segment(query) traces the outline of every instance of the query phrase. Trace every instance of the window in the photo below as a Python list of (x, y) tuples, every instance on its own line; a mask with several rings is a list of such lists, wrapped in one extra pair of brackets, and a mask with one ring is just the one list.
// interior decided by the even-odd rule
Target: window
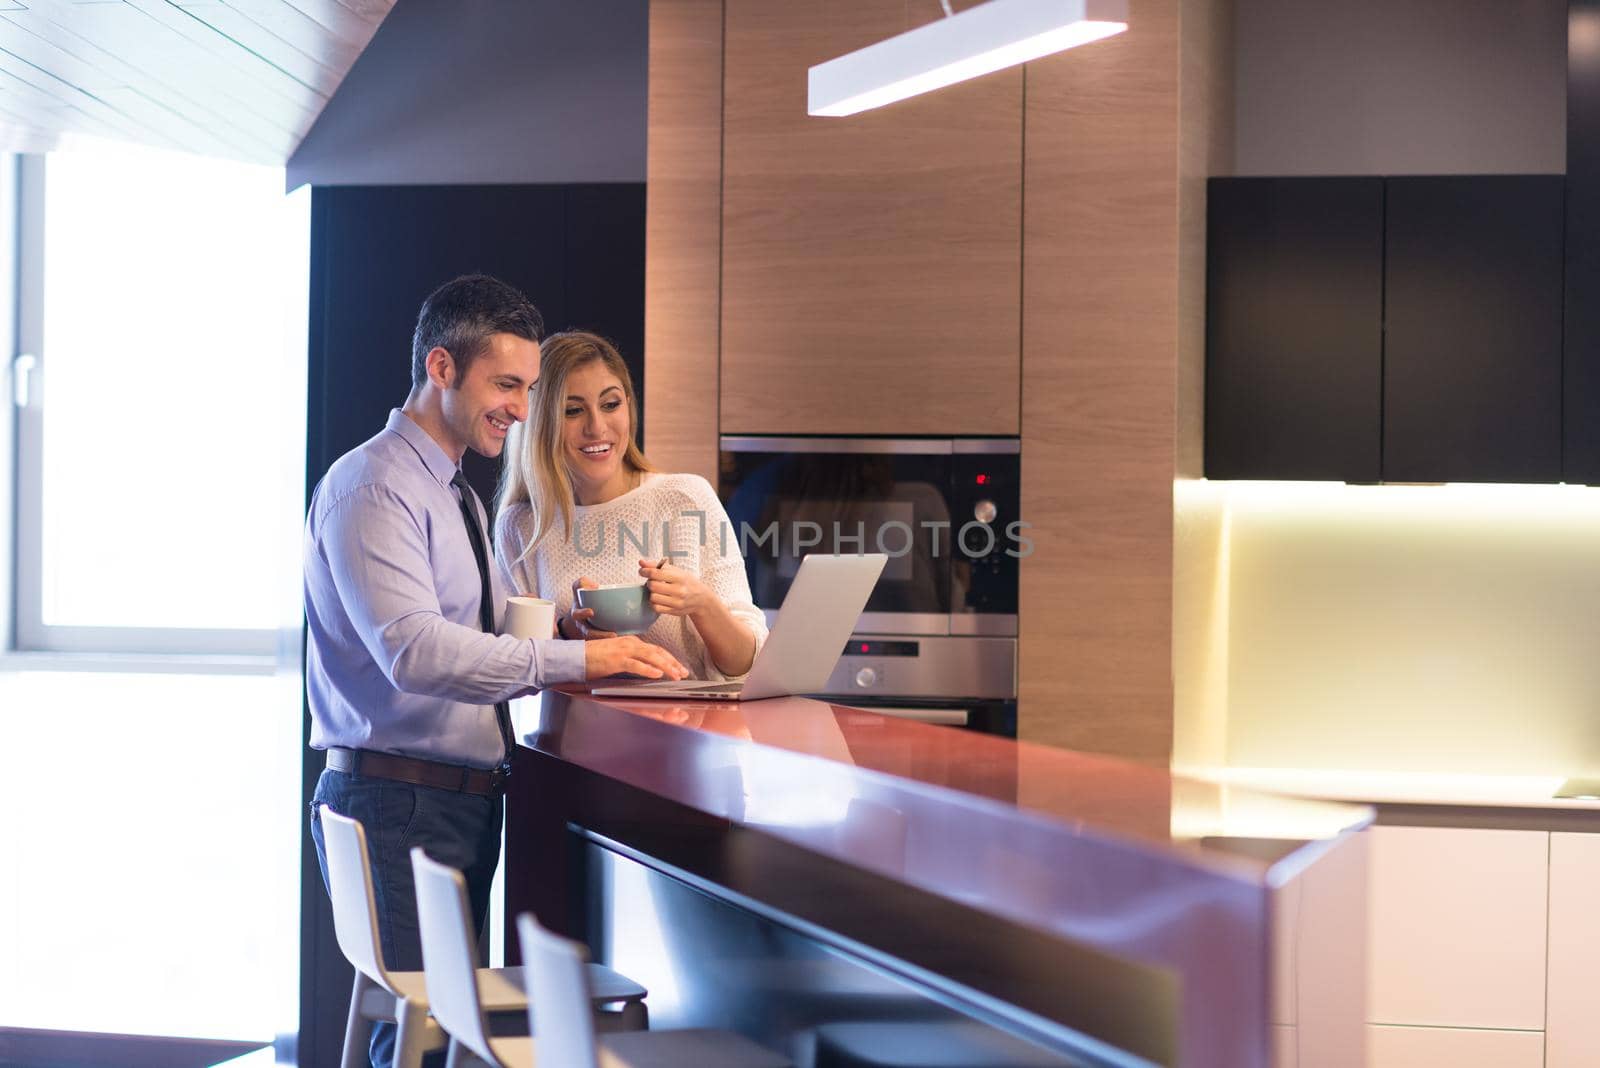
[[(265, 1041), (296, 1030), (302, 814), (299, 541), (304, 492), (306, 304), (309, 285), (309, 190), (285, 196), (283, 171), (127, 146), (79, 142), (47, 157), (23, 157), (14, 184), (0, 177), (0, 196), (17, 203), (15, 419), (0, 441), (15, 452), (15, 493), (0, 492), (16, 581), (4, 603), (14, 623), (14, 648), (0, 652), (0, 956), (0, 1026)], [(106, 996), (75, 997), (87, 973)]]
[(101, 147), (26, 158), (21, 176), (20, 349), (31, 361), (19, 418), (19, 504), (16, 618), (18, 646), (33, 650), (274, 655), (284, 629), (298, 631), (295, 542), (303, 487), (305, 306), (309, 257), (306, 197), (284, 197), (282, 170), (129, 147)]
[(218, 675), (28, 670), (0, 674), (0, 850), (0, 1027), (268, 1041), (297, 1029), (300, 826), (299, 678), (295, 675)]

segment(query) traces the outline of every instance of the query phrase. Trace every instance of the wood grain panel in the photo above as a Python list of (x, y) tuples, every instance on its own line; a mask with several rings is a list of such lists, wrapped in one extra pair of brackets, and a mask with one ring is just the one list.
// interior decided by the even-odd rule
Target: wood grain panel
[(1233, 173), (1233, 113), (1232, 0), (1199, 0), (1182, 5), (1180, 32), (1179, 169), (1179, 346), (1176, 473), (1183, 478), (1203, 477), (1206, 285), (1206, 182), (1210, 176)]
[(1182, 482), (1175, 486), (1173, 564), (1173, 760), (1177, 763), (1226, 763), (1227, 718), (1227, 577), (1220, 501), (1199, 482), (1204, 469), (1207, 178), (1234, 170), (1232, 0), (1195, 0), (1180, 10), (1179, 187), (1179, 319), (1175, 473)]
[(1133, 0), (1128, 33), (1027, 65), (1022, 430), (1022, 513), (1034, 526), (1035, 553), (1023, 562), (1020, 607), (1019, 734), (1026, 739), (1167, 764), (1172, 742), (1172, 529), (1179, 343), (1179, 103), (1180, 6), (1171, 0)]
[(723, 0), (658, 0), (650, 5), (645, 314), (645, 398), (648, 456), (667, 470), (698, 473), (715, 483), (717, 475), (721, 191)]
[(847, 119), (806, 116), (807, 67), (896, 34), (939, 13), (931, 2), (911, 15), (902, 0), (834, 0), (800, 4), (729, 0), (727, 11), (721, 410), (723, 432), (1014, 434), (1018, 432), (1022, 72), (1015, 68)]

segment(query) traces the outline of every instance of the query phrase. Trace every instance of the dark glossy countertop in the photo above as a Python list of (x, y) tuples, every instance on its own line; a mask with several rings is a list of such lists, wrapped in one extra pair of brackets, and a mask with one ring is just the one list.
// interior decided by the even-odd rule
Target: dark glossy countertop
[[(1372, 820), (1364, 806), (1274, 797), (1119, 760), (986, 736), (803, 698), (737, 703), (614, 699), (554, 691), (515, 702), (519, 737), (539, 753), (912, 888), (1118, 959), (1174, 970), (1192, 996), (1184, 998), (1185, 1050), (1209, 1021), (1226, 1020), (1243, 1031), (1270, 1031), (1273, 980), (1265, 963), (1275, 952), (1284, 910), (1273, 898)], [(1220, 1032), (1214, 1055), (1186, 1056), (1185, 1063), (1256, 1063)], [(1361, 896), (1359, 868), (1344, 880)]]
[[(517, 703), (524, 744), (715, 816), (785, 838), (833, 857), (1032, 923), (1078, 929), (1077, 904), (1092, 904), (1092, 915), (1126, 911), (1131, 898), (1185, 897), (1193, 889), (1248, 893), (1287, 879), (1328, 839), (1371, 822), (1371, 811), (1363, 806), (1281, 798), (1110, 758), (924, 724), (806, 698), (779, 698), (747, 703), (593, 698), (581, 692), (554, 692)], [(1097, 875), (1085, 882), (1080, 865), (1092, 861)]]
[[(580, 690), (518, 701), (518, 723), (525, 743), (718, 816), (811, 839), (817, 831), (873, 822), (870, 817), (848, 813), (853, 800), (889, 805), (904, 830), (932, 830), (955, 811), (992, 829), (999, 824), (1015, 825), (1017, 835), (1095, 842), (1095, 848), (1163, 858), (1172, 867), (1264, 886), (1278, 864), (1293, 864), (1301, 849), (1371, 821), (1365, 806), (1290, 798), (1181, 775), (1117, 759), (934, 726), (807, 698), (780, 698), (746, 703), (593, 698)], [(727, 793), (727, 769), (739, 770), (737, 793)], [(852, 852), (846, 841), (828, 851)]]

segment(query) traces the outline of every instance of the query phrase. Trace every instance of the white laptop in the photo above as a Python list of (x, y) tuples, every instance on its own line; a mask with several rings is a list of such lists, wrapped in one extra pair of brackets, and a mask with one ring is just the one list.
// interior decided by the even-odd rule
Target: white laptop
[(748, 700), (817, 692), (823, 688), (843, 651), (888, 559), (884, 553), (851, 555), (806, 555), (802, 560), (766, 640), (756, 656), (749, 673), (742, 681), (717, 683), (701, 680), (636, 680), (604, 685), (590, 691), (597, 696), (654, 697), (705, 700)]

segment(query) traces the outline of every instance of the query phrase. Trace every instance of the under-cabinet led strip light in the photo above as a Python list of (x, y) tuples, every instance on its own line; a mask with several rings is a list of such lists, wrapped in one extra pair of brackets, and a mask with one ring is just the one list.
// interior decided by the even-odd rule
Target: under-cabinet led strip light
[(808, 114), (819, 116), (843, 116), (874, 108), (1125, 31), (1127, 27), (1127, 0), (991, 0), (982, 4), (810, 68)]

